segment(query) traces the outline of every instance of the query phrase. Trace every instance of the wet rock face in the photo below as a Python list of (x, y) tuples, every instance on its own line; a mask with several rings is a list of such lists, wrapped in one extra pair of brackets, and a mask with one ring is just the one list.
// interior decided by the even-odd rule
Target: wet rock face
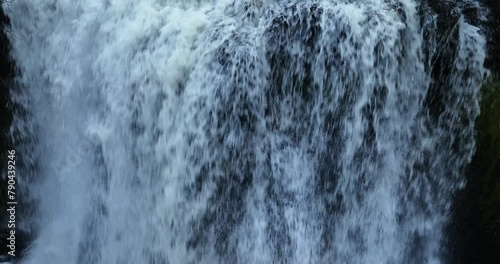
[(488, 38), (488, 57), (485, 63), (487, 68), (488, 67), (496, 72), (500, 72), (500, 1), (496, 0), (481, 0), (482, 4), (489, 9), (488, 20), (484, 25)]
[(438, 17), (437, 26), (439, 31), (446, 35), (463, 14), (465, 20), (474, 25), (480, 27), (482, 31), (484, 31), (487, 37), (487, 44), (488, 56), (485, 62), (485, 66), (490, 69), (500, 70), (500, 1), (496, 0), (487, 0), (469, 1), (465, 0), (447, 1), (440, 1), (424, 0), (421, 7), (431, 9)]

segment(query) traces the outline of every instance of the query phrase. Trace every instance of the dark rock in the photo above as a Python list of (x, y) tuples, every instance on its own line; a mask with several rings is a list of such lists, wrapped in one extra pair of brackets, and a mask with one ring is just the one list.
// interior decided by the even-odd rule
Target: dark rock
[(485, 66), (497, 72), (500, 72), (500, 1), (496, 0), (482, 0), (481, 2), (488, 8), (490, 12), (488, 16), (488, 20), (486, 24), (486, 31), (488, 38), (488, 56)]

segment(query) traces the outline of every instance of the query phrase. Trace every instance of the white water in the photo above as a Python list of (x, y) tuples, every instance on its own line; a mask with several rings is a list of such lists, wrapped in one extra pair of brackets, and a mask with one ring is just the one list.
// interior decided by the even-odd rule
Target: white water
[[(419, 17), (417, 3), (411, 0), (317, 1), (285, 1), (227, 0), (213, 1), (129, 0), (15, 0), (10, 7), (13, 30), (14, 57), (23, 74), (20, 81), (26, 91), (15, 100), (26, 102), (37, 143), (33, 157), (37, 162), (36, 184), (25, 186), (38, 202), (32, 224), (36, 237), (21, 263), (86, 263), (157, 263), (442, 263), (443, 226), (447, 222), (452, 193), (465, 183), (459, 174), (474, 152), (473, 122), (478, 113), (478, 89), (484, 73), (485, 41), (479, 30), (462, 19), (456, 22), (459, 34), (457, 47), (438, 114), (433, 116), (425, 99), (431, 88), (430, 69), (436, 64), (424, 54), (439, 54), (444, 44), (435, 28), (436, 16)], [(421, 20), (431, 35), (425, 40)]]

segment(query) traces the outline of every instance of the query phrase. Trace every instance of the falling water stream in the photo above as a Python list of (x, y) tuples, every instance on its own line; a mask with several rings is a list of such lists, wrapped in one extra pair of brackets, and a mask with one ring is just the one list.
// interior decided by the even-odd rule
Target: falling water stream
[(413, 0), (268, 0), (175, 1), (171, 0), (16, 0), (3, 7), (11, 16), (13, 56), (21, 72), (18, 80), (23, 90), (12, 99), (25, 106), (27, 111), (13, 126), (29, 126), (33, 152), (23, 155), (35, 164), (30, 181), (22, 184), (37, 208), (23, 226), (35, 236), (20, 263), (32, 264), (88, 264), (297, 263), (443, 263), (444, 228), (448, 220), (453, 193), (466, 184), (461, 172), (474, 154), (474, 120), (479, 115), (478, 90), (487, 71), (483, 68), (486, 41), (480, 30), (461, 15), (445, 33), (438, 31), (438, 17), (425, 2)]

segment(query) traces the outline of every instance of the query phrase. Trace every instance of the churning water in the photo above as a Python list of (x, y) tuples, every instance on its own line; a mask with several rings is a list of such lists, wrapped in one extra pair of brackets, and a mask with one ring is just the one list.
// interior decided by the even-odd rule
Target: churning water
[(485, 37), (461, 15), (447, 32), (438, 31), (438, 18), (427, 4), (412, 0), (272, 0), (175, 1), (171, 0), (16, 0), (4, 7), (12, 19), (13, 55), (21, 71), (19, 79), (23, 91), (13, 98), (28, 110), (14, 124), (31, 137), (33, 153), (23, 155), (35, 166), (24, 186), (38, 209), (23, 225), (36, 236), (21, 263), (32, 264), (77, 264), (290, 263), (443, 263), (443, 230), (450, 212), (452, 193), (465, 184), (462, 171), (474, 152), (474, 120), (479, 113), (478, 92), (484, 74)]

